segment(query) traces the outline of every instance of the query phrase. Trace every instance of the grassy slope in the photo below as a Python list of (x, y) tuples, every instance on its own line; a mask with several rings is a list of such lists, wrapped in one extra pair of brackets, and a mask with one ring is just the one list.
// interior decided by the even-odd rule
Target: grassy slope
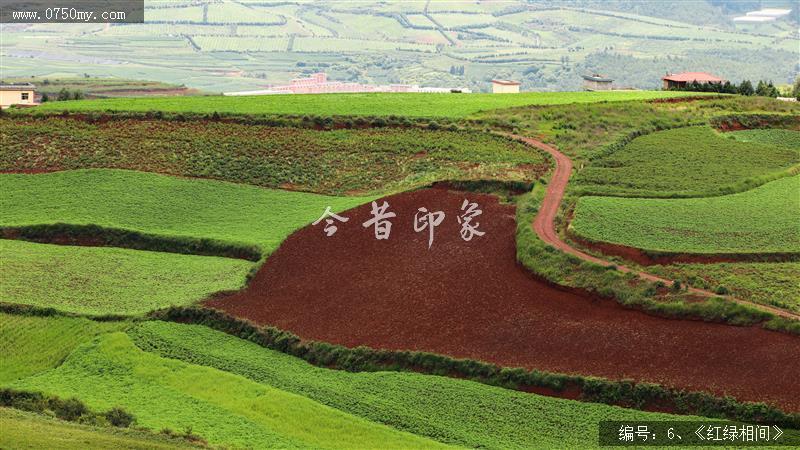
[(0, 352), (2, 359), (0, 366), (0, 384), (5, 384), (55, 367), (76, 347), (100, 334), (125, 329), (129, 324), (122, 322), (97, 322), (81, 318), (55, 318), (23, 316), (0, 313)]
[(0, 154), (0, 171), (46, 171), (93, 168), (113, 168), (137, 170), (323, 193), (339, 194), (366, 191), (406, 190), (442, 178), (488, 178), (508, 180), (531, 180), (543, 174), (544, 157), (521, 144), (485, 133), (456, 131), (386, 128), (359, 130), (318, 131), (300, 128), (256, 126), (246, 124), (196, 120), (180, 121), (129, 119), (95, 123), (56, 116), (34, 118), (17, 116), (0, 120), (4, 135), (4, 152)]
[(469, 447), (498, 448), (592, 446), (596, 443), (597, 424), (599, 420), (649, 419), (654, 420), (681, 419), (675, 416), (637, 411), (602, 405), (563, 400), (499, 388), (468, 381), (410, 373), (383, 372), (373, 373), (352, 373), (315, 367), (301, 360), (201, 326), (159, 322), (147, 322), (130, 331), (135, 343), (145, 349), (167, 357), (216, 368), (241, 375), (261, 383), (299, 394), (344, 411), (417, 434), (428, 436), (443, 442)]
[(435, 442), (405, 433), (338, 411), (305, 398), (254, 382), (243, 377), (208, 368), (164, 358), (138, 350), (124, 333), (111, 333), (79, 347), (56, 369), (13, 383), (12, 387), (39, 391), (64, 397), (77, 396), (93, 409), (104, 410), (120, 405), (135, 415), (139, 425), (152, 430), (167, 428), (183, 430), (189, 427), (212, 444), (231, 446), (296, 448), (301, 447), (332, 448), (376, 447), (387, 448), (436, 448)]
[(770, 262), (768, 263), (730, 263), (708, 264), (677, 264), (666, 266), (651, 266), (651, 270), (670, 279), (677, 279), (697, 287), (715, 289), (719, 286), (727, 288), (733, 295), (761, 303), (770, 304), (800, 313), (800, 285), (797, 274), (800, 273), (800, 262)]
[(258, 114), (374, 115), (382, 116), (391, 115), (418, 117), (463, 117), (480, 111), (517, 106), (579, 103), (661, 98), (698, 95), (690, 92), (640, 91), (618, 91), (614, 92), (582, 92), (526, 93), (511, 95), (481, 94), (452, 95), (444, 94), (338, 94), (271, 96), (244, 96), (232, 97), (214, 96), (190, 98), (128, 99), (112, 99), (48, 103), (40, 106), (40, 110), (103, 111), (110, 110), (133, 111), (145, 111), (156, 110), (175, 112)]
[(650, 199), (582, 196), (578, 201), (572, 226), (576, 233), (591, 240), (609, 242), (648, 250), (695, 253), (763, 253), (800, 252), (800, 175), (780, 179), (746, 192), (718, 197), (682, 199)]
[(86, 314), (139, 314), (171, 305), (189, 304), (220, 290), (233, 290), (241, 288), (252, 263), (237, 259), (176, 254), (112, 248), (61, 246), (8, 240), (0, 240), (0, 258), (3, 268), (3, 275), (0, 279), (0, 301), (44, 307), (53, 307), (65, 311)]
[(12, 409), (0, 408), (0, 427), (3, 431), (0, 435), (0, 448), (9, 449), (44, 449), (42, 448), (69, 450), (113, 449), (177, 449), (200, 448), (178, 440), (139, 431), (123, 431), (111, 428), (99, 428), (67, 422), (44, 416)]
[(356, 197), (333, 197), (268, 189), (208, 180), (194, 180), (130, 171), (94, 169), (32, 175), (0, 174), (0, 208), (3, 212), (0, 224), (5, 226), (54, 223), (89, 224), (128, 229), (160, 235), (201, 237), (259, 245), (264, 252), (271, 252), (293, 231), (317, 219), (328, 205), (338, 212), (365, 202), (368, 198)]
[(794, 149), (755, 142), (741, 142), (721, 136), (708, 127), (690, 127), (657, 132), (637, 138), (620, 150), (608, 156), (596, 160), (578, 174), (575, 181), (577, 188), (594, 194), (651, 197), (688, 196), (702, 196), (715, 194), (722, 188), (735, 185), (745, 179), (769, 175), (800, 163), (800, 147)]

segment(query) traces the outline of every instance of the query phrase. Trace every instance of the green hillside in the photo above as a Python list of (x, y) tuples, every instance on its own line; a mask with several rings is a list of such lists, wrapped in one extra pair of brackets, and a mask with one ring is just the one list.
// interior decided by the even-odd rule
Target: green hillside
[(294, 230), (314, 221), (330, 206), (336, 212), (367, 202), (370, 198), (358, 197), (335, 197), (257, 187), (209, 180), (189, 179), (132, 171), (94, 169), (31, 175), (17, 174), (0, 174), (0, 189), (4, 194), (0, 199), (0, 208), (4, 212), (0, 224), (4, 226), (62, 223), (99, 225), (104, 227), (128, 229), (150, 234), (218, 239), (224, 241), (259, 245), (265, 253), (271, 252)]
[(682, 253), (800, 253), (800, 176), (793, 176), (771, 182), (752, 190), (726, 196), (683, 199), (653, 199), (586, 196), (578, 200), (572, 227), (577, 234), (590, 240), (608, 242), (649, 250)]
[(85, 314), (139, 314), (169, 306), (196, 302), (218, 291), (236, 290), (242, 287), (253, 263), (244, 260), (218, 257), (187, 255), (115, 248), (52, 245), (0, 239), (0, 252), (4, 273), (0, 280), (0, 300), (5, 302), (55, 308), (63, 311)]
[(385, 448), (440, 448), (437, 443), (341, 412), (303, 397), (221, 371), (160, 357), (137, 349), (125, 333), (112, 333), (80, 346), (56, 369), (12, 383), (11, 388), (40, 391), (63, 397), (77, 396), (95, 410), (105, 410), (120, 405), (135, 415), (138, 425), (156, 431), (166, 428), (179, 431), (191, 429), (212, 444), (237, 447), (330, 448), (376, 447)]

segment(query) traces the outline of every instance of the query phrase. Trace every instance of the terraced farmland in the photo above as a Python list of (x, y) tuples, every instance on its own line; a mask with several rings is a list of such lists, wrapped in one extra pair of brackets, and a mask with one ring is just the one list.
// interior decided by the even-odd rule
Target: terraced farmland
[(76, 101), (42, 105), (41, 111), (149, 111), (211, 113), (262, 114), (293, 114), (385, 116), (394, 115), (413, 117), (464, 117), (481, 111), (529, 105), (547, 105), (668, 98), (694, 96), (699, 93), (667, 91), (619, 91), (615, 92), (565, 92), (543, 93), (530, 92), (512, 96), (500, 96), (489, 94), (449, 95), (437, 95), (413, 93), (325, 94), (313, 95), (229, 97), (215, 96), (187, 98), (135, 99), (110, 99), (90, 102)]
[(571, 227), (577, 235), (592, 241), (605, 242), (660, 252), (712, 254), (743, 254), (800, 253), (800, 175), (773, 181), (750, 191), (725, 196), (684, 199), (647, 199), (585, 196), (578, 200)]
[(81, 318), (55, 318), (28, 316), (4, 313), (0, 312), (0, 348), (3, 355), (3, 363), (0, 367), (0, 384), (4, 385), (10, 382), (57, 367), (78, 345), (89, 341), (99, 335), (124, 329), (128, 324), (121, 322), (97, 322)]
[[(588, 446), (596, 439), (595, 423), (599, 420), (633, 418), (644, 420), (688, 420), (689, 417), (634, 411), (603, 405), (597, 405), (547, 397), (443, 377), (394, 372), (356, 373), (314, 367), (296, 358), (199, 326), (148, 321), (129, 332), (137, 346), (165, 357), (215, 368), (240, 375), (263, 384), (304, 396), (337, 409), (409, 432), (463, 447), (500, 448), (528, 448), (532, 446), (570, 445)], [(493, 415), (474, 414), (484, 409), (492, 404)], [(562, 436), (562, 427), (568, 423), (571, 431), (569, 436)]]
[(12, 383), (10, 387), (40, 391), (65, 397), (76, 396), (93, 408), (103, 410), (122, 405), (136, 416), (139, 425), (155, 431), (167, 428), (174, 430), (192, 429), (213, 444), (246, 447), (309, 447), (350, 448), (361, 445), (385, 448), (444, 447), (433, 441), (402, 432), (335, 410), (306, 398), (251, 381), (243, 377), (213, 369), (159, 357), (139, 350), (124, 333), (112, 333), (79, 347), (56, 369)]
[(94, 315), (113, 314), (141, 314), (168, 306), (194, 303), (216, 292), (241, 288), (253, 263), (237, 259), (205, 256), (186, 255), (114, 248), (80, 247), (42, 244), (0, 239), (0, 254), (6, 274), (0, 280), (0, 299), (6, 302), (44, 307), (50, 307), (69, 312)]
[(504, 180), (530, 180), (544, 173), (545, 161), (541, 154), (531, 151), (520, 144), (484, 133), (387, 128), (363, 130), (315, 131), (310, 129), (268, 127), (200, 120), (187, 122), (131, 119), (96, 123), (59, 117), (17, 118), (0, 120), (5, 138), (4, 152), (0, 156), (0, 171), (47, 171), (90, 168), (119, 168), (212, 179), (287, 189), (339, 194), (367, 191), (399, 190), (417, 187), (435, 180), (453, 178), (484, 178)]
[(0, 189), (4, 194), (0, 199), (0, 209), (4, 210), (0, 226), (23, 226), (58, 223), (99, 225), (103, 227), (124, 229), (157, 235), (208, 239), (259, 246), (262, 253), (267, 254), (276, 248), (284, 238), (296, 229), (317, 219), (328, 205), (337, 212), (368, 201), (371, 197), (337, 197), (262, 188), (210, 180), (177, 178), (150, 173), (120, 170), (90, 169), (41, 174), (0, 174)]
[(635, 139), (623, 148), (607, 156), (596, 159), (577, 175), (575, 182), (579, 191), (599, 195), (649, 197), (708, 196), (740, 191), (761, 184), (775, 177), (788, 174), (788, 169), (800, 163), (800, 147), (779, 146), (753, 141), (742, 142), (721, 136), (708, 127), (688, 127), (652, 133)]

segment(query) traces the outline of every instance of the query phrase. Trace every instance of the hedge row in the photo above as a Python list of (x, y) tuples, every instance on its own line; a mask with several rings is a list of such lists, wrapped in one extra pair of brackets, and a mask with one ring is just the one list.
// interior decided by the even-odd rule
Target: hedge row
[(21, 240), (44, 243), (55, 243), (67, 245), (105, 246), (173, 253), (235, 258), (258, 262), (262, 257), (262, 251), (258, 246), (234, 243), (211, 239), (177, 236), (163, 236), (122, 229), (104, 227), (96, 225), (81, 225), (56, 223), (33, 225), (0, 227), (0, 238)]
[(76, 398), (62, 399), (56, 396), (47, 396), (38, 392), (23, 391), (6, 388), (0, 388), (0, 406), (18, 409), (43, 414), (52, 415), (62, 420), (98, 426), (112, 426), (122, 428), (129, 428), (135, 421), (135, 417), (120, 407), (115, 407), (103, 413), (93, 412), (82, 402)]
[(113, 111), (72, 112), (65, 110), (61, 112), (53, 111), (36, 111), (30, 112), (26, 109), (11, 113), (27, 116), (48, 118), (57, 116), (85, 121), (91, 123), (100, 123), (117, 120), (141, 119), (175, 121), (179, 122), (192, 121), (217, 121), (247, 125), (258, 125), (262, 126), (302, 128), (322, 130), (379, 128), (389, 127), (396, 128), (421, 128), (434, 130), (443, 129), (454, 131), (461, 130), (456, 120), (445, 118), (430, 119), (426, 118), (412, 118), (394, 115), (384, 116), (354, 116), (340, 115), (328, 116), (316, 115), (254, 114), (222, 113), (217, 112), (207, 113), (149, 111), (145, 112)]
[(745, 114), (734, 114), (714, 117), (710, 119), (709, 123), (713, 127), (723, 131), (745, 129), (774, 128), (781, 128), (795, 130), (800, 130), (800, 116), (788, 114)]
[(363, 347), (351, 348), (320, 342), (302, 340), (294, 334), (272, 327), (260, 327), (248, 321), (236, 318), (216, 310), (194, 306), (190, 307), (174, 307), (150, 313), (149, 317), (158, 320), (202, 325), (305, 360), (317, 366), (350, 371), (409, 371), (468, 379), (486, 384), (521, 390), (545, 389), (557, 395), (567, 390), (579, 390), (581, 400), (643, 409), (652, 408), (666, 408), (682, 414), (692, 414), (757, 423), (768, 423), (793, 428), (800, 428), (800, 414), (789, 414), (762, 403), (743, 403), (729, 397), (720, 398), (701, 392), (688, 392), (664, 387), (656, 384), (606, 380), (597, 378), (557, 374), (519, 368), (505, 368), (479, 361), (453, 358), (424, 352), (380, 350)]

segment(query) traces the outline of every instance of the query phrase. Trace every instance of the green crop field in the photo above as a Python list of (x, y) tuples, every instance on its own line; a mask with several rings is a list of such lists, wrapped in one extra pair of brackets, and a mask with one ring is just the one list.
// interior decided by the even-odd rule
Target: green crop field
[(154, 322), (146, 322), (129, 332), (137, 345), (164, 357), (216, 368), (243, 376), (262, 384), (298, 394), (354, 415), (453, 445), (474, 448), (520, 448), (566, 446), (583, 447), (596, 445), (598, 421), (634, 419), (649, 420), (684, 420), (690, 417), (636, 411), (604, 405), (583, 403), (509, 390), (468, 381), (435, 376), (395, 372), (355, 373), (314, 367), (304, 361), (201, 326)]
[(161, 357), (139, 350), (124, 333), (111, 333), (78, 347), (58, 368), (12, 383), (13, 388), (39, 391), (63, 397), (78, 397), (94, 410), (106, 410), (119, 405), (135, 415), (138, 425), (156, 431), (166, 428), (178, 431), (191, 429), (213, 445), (260, 448), (289, 448), (302, 447), (333, 448), (376, 447), (385, 448), (438, 448), (436, 442), (396, 430), (334, 409), (295, 394), (288, 393), (237, 375)]
[(80, 169), (85, 168), (119, 168), (214, 179), (271, 187), (336, 194), (369, 191), (405, 190), (444, 178), (487, 178), (505, 180), (532, 180), (543, 173), (544, 157), (521, 144), (485, 133), (386, 128), (365, 130), (318, 131), (285, 127), (279, 128), (198, 120), (186, 122), (131, 119), (97, 123), (55, 117), (33, 118), (19, 116), (0, 120), (4, 138), (4, 150), (0, 155), (0, 171)]
[(752, 190), (726, 196), (684, 199), (649, 199), (585, 196), (578, 200), (572, 227), (577, 234), (590, 240), (614, 243), (653, 251), (720, 254), (727, 253), (800, 253), (800, 175), (776, 180)]
[(607, 156), (596, 159), (577, 175), (575, 182), (579, 190), (600, 195), (638, 196), (643, 197), (699, 196), (713, 195), (732, 190), (748, 180), (768, 179), (800, 163), (800, 148), (791, 148), (753, 141), (743, 142), (721, 136), (709, 127), (688, 127), (652, 133), (635, 139), (623, 148)]
[(252, 266), (251, 262), (237, 259), (205, 256), (185, 255), (114, 248), (62, 246), (0, 239), (0, 254), (4, 274), (0, 279), (0, 299), (5, 302), (57, 308), (64, 311), (85, 314), (139, 314), (172, 305), (190, 304), (218, 291), (239, 289), (244, 285), (245, 277)]
[(176, 98), (107, 99), (88, 101), (76, 101), (45, 104), (36, 109), (58, 111), (150, 111), (212, 113), (263, 114), (368, 115), (382, 116), (395, 115), (413, 117), (464, 117), (481, 111), (527, 105), (547, 105), (665, 98), (697, 95), (699, 93), (666, 91), (618, 91), (614, 92), (580, 92), (526, 93), (516, 95), (464, 94), (390, 93), (297, 95), (287, 96), (237, 96), (233, 97), (215, 96)]
[(3, 356), (3, 362), (0, 366), (0, 384), (4, 384), (56, 367), (79, 345), (101, 334), (124, 329), (128, 323), (120, 322), (97, 322), (81, 318), (33, 317), (0, 313), (0, 352)]
[(219, 239), (223, 241), (258, 245), (264, 253), (270, 253), (294, 230), (314, 221), (322, 214), (328, 205), (337, 212), (366, 202), (371, 198), (359, 197), (334, 197), (264, 188), (209, 180), (179, 178), (149, 173), (120, 170), (91, 169), (41, 174), (0, 174), (0, 208), (3, 212), (0, 226), (17, 226), (54, 223), (93, 224), (111, 228), (119, 228), (160, 235)]
[(665, 266), (651, 266), (650, 270), (669, 279), (678, 280), (700, 288), (715, 290), (721, 286), (734, 295), (738, 297), (764, 304), (768, 304), (791, 310), (800, 313), (800, 283), (798, 283), (798, 273), (800, 273), (800, 262), (774, 262), (764, 263), (738, 262), (736, 263), (701, 264), (676, 264)]
[(750, 142), (769, 145), (784, 147), (800, 151), (800, 131), (781, 129), (755, 129), (753, 130), (745, 130), (726, 133), (725, 136), (741, 142)]
[(39, 449), (43, 448), (69, 450), (136, 449), (140, 450), (161, 449), (178, 449), (201, 448), (180, 440), (145, 432), (122, 431), (76, 424), (27, 412), (5, 408), (0, 408), (0, 442), (0, 448), (15, 449)]

